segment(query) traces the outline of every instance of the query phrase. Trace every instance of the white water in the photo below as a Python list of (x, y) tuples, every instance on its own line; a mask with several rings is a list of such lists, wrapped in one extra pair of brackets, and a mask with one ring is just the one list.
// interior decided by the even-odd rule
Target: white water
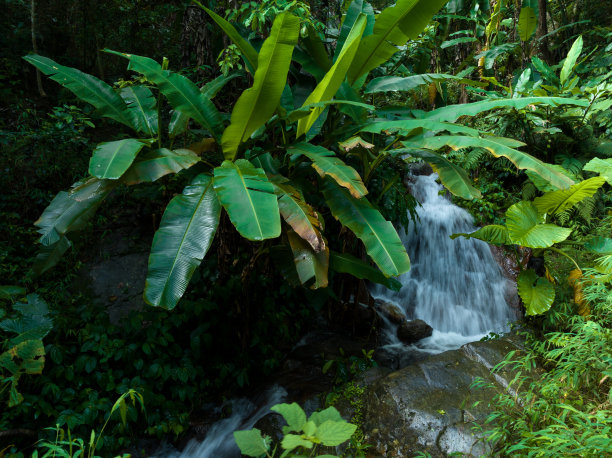
[(256, 423), (268, 413), (273, 405), (283, 402), (288, 392), (281, 387), (276, 386), (267, 391), (259, 402), (246, 399), (237, 399), (230, 401), (232, 413), (230, 417), (220, 420), (213, 424), (207, 433), (205, 438), (201, 443), (194, 439), (190, 441), (183, 451), (179, 452), (169, 447), (157, 451), (156, 456), (160, 458), (233, 458), (242, 456), (234, 440), (233, 432), (239, 430), (247, 430), (253, 428)]
[[(449, 236), (455, 233), (469, 233), (475, 230), (472, 217), (467, 211), (451, 203), (443, 194), (443, 187), (436, 182), (437, 174), (426, 176), (416, 176), (412, 191), (421, 205), (417, 210), (420, 220), (416, 223), (418, 227), (412, 222), (401, 237), (411, 260), (411, 270), (399, 277), (402, 287), (398, 293), (377, 285), (372, 292), (373, 296), (398, 305), (409, 320), (421, 319), (434, 328), (433, 336), (419, 341), (415, 348), (431, 353), (435, 353), (457, 348), (466, 343), (478, 340), (490, 332), (502, 332), (507, 330), (507, 323), (513, 320), (513, 314), (505, 301), (504, 294), (507, 283), (487, 244), (477, 240), (460, 237), (452, 241)], [(404, 346), (395, 335), (395, 331), (390, 328), (387, 334), (387, 348), (399, 348)]]

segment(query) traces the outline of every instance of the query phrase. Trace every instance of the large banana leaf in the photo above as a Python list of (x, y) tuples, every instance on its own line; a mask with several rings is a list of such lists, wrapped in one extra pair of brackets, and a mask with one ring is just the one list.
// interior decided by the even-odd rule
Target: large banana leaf
[(120, 178), (123, 174), (130, 166), (138, 153), (146, 144), (136, 139), (124, 139), (116, 141), (100, 143), (94, 151), (89, 164), (89, 173), (94, 176), (101, 179), (110, 179), (114, 180)]
[(325, 248), (324, 240), (321, 234), (321, 223), (312, 207), (305, 201), (298, 191), (286, 184), (282, 183), (274, 183), (277, 195), (279, 196), (278, 203), (280, 213), (283, 218), (299, 236), (309, 243), (315, 252), (319, 252)]
[(279, 209), (273, 186), (268, 180), (263, 169), (255, 168), (248, 160), (240, 159), (234, 162), (225, 160), (220, 167), (214, 168), (214, 188), (222, 205), (226, 210), (233, 224), (241, 235), (250, 240), (261, 240), (278, 237), (281, 231)]
[(215, 21), (220, 28), (225, 32), (238, 48), (242, 54), (248, 67), (253, 74), (258, 69), (258, 56), (257, 52), (249, 42), (243, 38), (233, 26), (226, 20), (209, 9), (205, 7), (198, 1), (194, 0), (194, 2), (207, 12), (211, 18)]
[(323, 72), (327, 72), (332, 65), (324, 44), (318, 31), (309, 26), (308, 29), (308, 33), (301, 39), (301, 47), (305, 49), (315, 65)]
[(555, 297), (555, 293), (554, 286), (546, 278), (540, 277), (531, 269), (521, 271), (517, 279), (518, 292), (526, 307), (526, 315), (534, 315), (541, 314), (550, 309)]
[(303, 142), (294, 145), (287, 150), (292, 154), (302, 154), (308, 157), (312, 161), (312, 165), (322, 178), (327, 174), (334, 179), (339, 185), (348, 189), (355, 198), (359, 198), (365, 196), (368, 192), (359, 175), (356, 170), (344, 163), (342, 160), (335, 156), (333, 152), (320, 146)]
[(612, 185), (612, 158), (604, 159), (596, 158), (592, 158), (583, 168), (583, 170), (601, 174), (600, 176), (604, 177), (608, 184)]
[(431, 165), (432, 169), (437, 173), (444, 186), (453, 194), (462, 198), (470, 200), (474, 198), (482, 198), (481, 191), (474, 187), (471, 180), (464, 169), (449, 161), (443, 156), (432, 151), (404, 148), (389, 151), (389, 154), (395, 154), (407, 153), (414, 157), (420, 158)]
[(599, 176), (585, 180), (567, 189), (549, 192), (540, 197), (537, 197), (533, 202), (540, 214), (559, 214), (572, 207), (586, 198), (593, 196), (606, 181), (603, 177)]
[(380, 133), (384, 131), (395, 132), (401, 131), (407, 133), (415, 129), (420, 129), (432, 131), (447, 131), (451, 133), (461, 133), (473, 136), (478, 136), (480, 132), (476, 129), (471, 128), (463, 125), (429, 120), (427, 119), (404, 119), (400, 120), (386, 120), (374, 122), (361, 127), (360, 132)]
[(568, 228), (564, 228), (553, 224), (544, 224), (544, 217), (540, 214), (535, 206), (532, 202), (523, 201), (511, 206), (506, 213), (506, 225), (509, 236), (513, 243), (523, 246), (533, 248), (546, 248), (564, 240), (571, 234), (572, 230)]
[[(341, 100), (359, 103), (363, 103), (363, 100), (358, 92), (345, 81), (340, 87), (336, 95), (336, 101)], [(339, 106), (339, 110), (351, 118), (355, 123), (360, 124), (365, 122), (367, 118), (367, 111), (362, 108), (348, 104), (343, 104)]]
[(357, 79), (388, 60), (398, 50), (396, 46), (402, 46), (410, 39), (415, 39), (426, 26), (436, 12), (445, 4), (447, 0), (398, 0), (395, 6), (386, 8), (376, 18), (373, 33), (362, 40), (356, 58), (350, 68), (348, 74), (349, 83), (353, 84)]
[(232, 112), (230, 125), (225, 129), (222, 139), (223, 151), (226, 159), (231, 160), (235, 158), (239, 145), (250, 137), (252, 133), (265, 124), (275, 111), (287, 81), (287, 76), (293, 50), (299, 36), (299, 19), (288, 13), (281, 13), (274, 21), (270, 35), (263, 44), (258, 57), (258, 65), (254, 77), (253, 86), (243, 92), (236, 103)]
[(411, 148), (436, 150), (444, 146), (448, 146), (455, 150), (471, 147), (479, 147), (484, 148), (490, 152), (494, 157), (505, 157), (519, 169), (531, 170), (536, 173), (542, 178), (546, 180), (559, 189), (564, 189), (574, 184), (573, 180), (550, 165), (541, 161), (530, 155), (522, 152), (510, 147), (505, 139), (494, 137), (481, 138), (462, 136), (438, 136), (421, 139), (417, 142), (403, 142), (404, 145)]
[(524, 97), (526, 98), (504, 99), (495, 99), (463, 104), (452, 105), (436, 109), (426, 113), (423, 118), (433, 120), (451, 122), (455, 122), (460, 116), (474, 116), (485, 111), (500, 108), (510, 107), (518, 110), (526, 107), (530, 105), (543, 104), (551, 106), (570, 105), (582, 106), (586, 107), (590, 103), (585, 99), (573, 99), (557, 97)]
[(110, 118), (134, 129), (138, 129), (132, 124), (132, 119), (128, 112), (128, 108), (124, 101), (109, 85), (95, 77), (70, 67), (66, 67), (58, 64), (52, 60), (35, 54), (32, 54), (24, 57), (24, 59), (54, 80), (71, 91), (82, 100), (93, 105), (98, 111), (99, 115)]
[(518, 25), (518, 31), (521, 41), (525, 42), (529, 40), (529, 39), (536, 29), (537, 25), (537, 18), (534, 9), (530, 7), (525, 7), (520, 10)]
[(42, 246), (37, 254), (32, 267), (32, 271), (36, 277), (40, 275), (57, 264), (66, 251), (71, 247), (71, 242), (63, 234), (59, 239), (59, 240), (52, 244), (47, 246)]
[(184, 189), (182, 194), (173, 198), (167, 206), (157, 231), (154, 237), (150, 254), (148, 270), (144, 293), (144, 298), (147, 303), (154, 306), (161, 306), (168, 309), (174, 308), (184, 293), (193, 273), (203, 259), (210, 247), (219, 223), (220, 213), (220, 205), (212, 185), (212, 178), (204, 174), (200, 174)]
[(396, 276), (408, 271), (410, 267), (410, 261), (402, 242), (391, 222), (386, 221), (379, 211), (374, 208), (365, 197), (357, 199), (345, 190), (337, 185), (333, 181), (328, 179), (323, 188), (323, 194), (333, 216), (350, 229), (364, 244), (368, 254), (386, 276)]
[(106, 50), (107, 52), (122, 56), (129, 60), (128, 69), (143, 74), (151, 82), (155, 84), (168, 100), (171, 106), (177, 111), (182, 112), (193, 119), (210, 132), (212, 136), (218, 139), (223, 127), (222, 117), (212, 102), (200, 92), (197, 86), (186, 77), (168, 70), (163, 70), (161, 65), (154, 60), (146, 57)]
[(583, 41), (582, 36), (579, 36), (574, 42), (565, 60), (560, 73), (560, 79), (561, 85), (565, 85), (566, 82), (571, 74), (579, 56), (581, 54), (583, 46)]
[(312, 278), (316, 279), (310, 289), (316, 289), (328, 286), (329, 252), (329, 248), (324, 245), (324, 248), (318, 252), (313, 251), (311, 245), (293, 231), (289, 230), (287, 233), (288, 239), (293, 253), (295, 266), (301, 283), (305, 286)]
[(506, 227), (501, 225), (489, 225), (480, 228), (472, 233), (456, 233), (451, 235), (450, 238), (454, 239), (460, 236), (467, 238), (465, 239), (474, 238), (484, 241), (491, 244), (498, 245), (508, 245), (512, 244)]
[[(310, 115), (314, 110), (319, 109), (325, 110), (330, 105), (338, 105), (343, 106), (356, 107), (362, 110), (374, 111), (375, 107), (372, 105), (366, 104), (361, 101), (355, 100), (334, 99), (311, 103), (291, 111), (286, 114), (286, 119), (290, 122), (298, 121)], [(320, 121), (320, 117), (314, 122), (318, 125), (317, 120)]]
[[(556, 186), (553, 186), (550, 182), (542, 178), (538, 173), (527, 170), (526, 173), (529, 178), (533, 184), (539, 191), (546, 192), (557, 190), (560, 189)], [(555, 169), (559, 172), (568, 177), (574, 184), (577, 180), (576, 175), (565, 169), (561, 165), (555, 164), (549, 164), (549, 167)]]
[(177, 173), (194, 165), (199, 162), (199, 157), (192, 151), (188, 149), (179, 149), (171, 151), (165, 148), (162, 148), (140, 156), (122, 176), (121, 181), (126, 184), (132, 185), (144, 182), (152, 182), (170, 173)]
[(368, 280), (375, 283), (378, 283), (394, 291), (399, 291), (403, 285), (399, 281), (394, 278), (389, 278), (382, 274), (382, 272), (350, 254), (333, 252), (330, 253), (330, 269), (340, 273), (346, 273), (358, 278)]
[[(355, 22), (347, 37), (343, 47), (336, 61), (306, 100), (302, 106), (332, 99), (340, 87), (353, 60), (359, 46), (360, 40), (366, 25), (366, 16), (362, 13)], [(308, 132), (323, 110), (322, 108), (315, 108), (308, 117), (299, 119), (296, 136), (299, 137)]]
[(85, 182), (76, 183), (69, 192), (60, 191), (35, 223), (41, 236), (39, 240), (44, 246), (49, 246), (57, 242), (68, 232), (80, 229), (86, 224), (101, 202), (116, 185), (117, 181), (102, 180), (92, 178)]
[(346, 42), (347, 38), (355, 23), (361, 16), (361, 14), (365, 14), (367, 22), (363, 35), (364, 37), (372, 34), (375, 21), (374, 11), (371, 5), (367, 1), (361, 0), (353, 0), (349, 6), (343, 18), (339, 36), (338, 37), (334, 54), (334, 62), (337, 60), (341, 50)]
[(138, 132), (142, 133), (148, 137), (156, 137), (158, 128), (158, 118), (156, 108), (156, 101), (150, 89), (144, 86), (129, 86), (122, 88), (120, 94), (128, 106), (129, 113), (132, 118), (132, 123)]
[(389, 76), (381, 77), (373, 79), (366, 87), (365, 93), (375, 93), (393, 91), (408, 91), (413, 89), (422, 85), (427, 85), (438, 81), (453, 80), (461, 84), (465, 84), (480, 87), (485, 86), (487, 84), (457, 76), (445, 74), (431, 73), (429, 74), (422, 74), (405, 77)]

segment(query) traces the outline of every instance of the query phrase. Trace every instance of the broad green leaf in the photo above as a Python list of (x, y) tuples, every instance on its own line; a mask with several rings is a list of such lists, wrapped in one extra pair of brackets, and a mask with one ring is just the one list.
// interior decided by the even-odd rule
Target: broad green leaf
[(531, 69), (527, 68), (520, 75), (512, 92), (513, 92), (512, 97), (516, 98), (525, 90), (528, 83), (531, 77)]
[(488, 70), (492, 69), (496, 59), (504, 54), (514, 52), (520, 44), (519, 42), (514, 42), (510, 43), (504, 43), (500, 45), (495, 46), (476, 55), (474, 59), (480, 63), (480, 59), (484, 58), (485, 60), (484, 64), (486, 69)]
[(312, 165), (322, 178), (327, 174), (334, 179), (339, 185), (348, 189), (355, 198), (359, 198), (365, 196), (368, 192), (359, 175), (353, 168), (347, 165), (332, 152), (322, 147), (303, 142), (292, 146), (287, 150), (291, 154), (302, 154), (308, 157), (312, 161)]
[(593, 196), (606, 181), (602, 176), (588, 179), (574, 185), (567, 189), (549, 192), (540, 197), (535, 198), (533, 202), (539, 213), (544, 214), (559, 214), (572, 207), (586, 198)]
[[(371, 111), (375, 110), (374, 106), (359, 101), (337, 99), (333, 100), (330, 100), (312, 103), (291, 111), (285, 116), (291, 123), (302, 119), (310, 115), (315, 110), (320, 108), (324, 110), (330, 105), (335, 105), (354, 107)], [(322, 118), (318, 118), (319, 121)], [(317, 123), (315, 120), (315, 126)]]
[(186, 114), (180, 111), (172, 110), (171, 114), (171, 118), (168, 127), (168, 135), (173, 138), (186, 132), (188, 128), (189, 124), (190, 117)]
[(422, 74), (405, 77), (389, 76), (376, 78), (371, 81), (365, 89), (365, 93), (374, 93), (394, 91), (408, 91), (413, 89), (422, 85), (427, 85), (435, 82), (451, 80), (456, 81), (461, 84), (465, 84), (478, 87), (486, 86), (486, 83), (475, 81), (461, 77), (447, 74), (430, 73), (428, 74)]
[(252, 457), (259, 457), (268, 451), (268, 445), (266, 442), (259, 429), (255, 428), (245, 431), (236, 431), (233, 433), (236, 443), (240, 449), (241, 453), (244, 455)]
[(169, 150), (165, 148), (161, 148), (140, 156), (122, 176), (121, 182), (130, 185), (146, 182), (152, 182), (170, 173), (177, 173), (194, 165), (199, 162), (199, 158), (193, 151), (186, 149)]
[(91, 75), (82, 72), (76, 69), (60, 65), (50, 59), (34, 54), (23, 57), (24, 59), (54, 80), (71, 91), (82, 100), (94, 106), (97, 110), (100, 116), (107, 117), (132, 128), (136, 129), (128, 112), (128, 107), (120, 96), (106, 83)]
[[(358, 49), (361, 37), (365, 29), (366, 23), (366, 16), (363, 14), (358, 17), (353, 26), (336, 61), (306, 100), (302, 106), (332, 99), (340, 87), (353, 60)], [(307, 118), (303, 118), (298, 121), (296, 138), (308, 132), (323, 110), (322, 108), (315, 108)]]
[(456, 38), (449, 40), (444, 41), (440, 46), (441, 49), (445, 49), (451, 47), (456, 46), (460, 44), (474, 42), (478, 41), (479, 40), (475, 37), (471, 37), (467, 36), (466, 37), (462, 37)]
[(560, 82), (562, 86), (565, 84), (572, 72), (579, 56), (581, 54), (583, 46), (583, 41), (582, 36), (579, 36), (574, 42), (563, 64), (560, 75)]
[(592, 238), (592, 239), (585, 243), (584, 247), (588, 250), (600, 254), (612, 254), (612, 238), (608, 238), (599, 236), (597, 236)]
[(289, 432), (300, 432), (303, 426), (306, 422), (306, 415), (301, 407), (296, 403), (294, 402), (290, 404), (283, 403), (272, 406), (271, 410), (280, 414), (287, 423), (287, 427), (282, 429), (285, 435)]
[(534, 67), (541, 74), (542, 78), (555, 85), (559, 85), (559, 79), (551, 67), (549, 66), (540, 59), (534, 56), (531, 60)]
[(604, 159), (596, 158), (592, 158), (583, 168), (583, 170), (601, 174), (600, 176), (604, 177), (608, 184), (612, 185), (612, 158)]
[(58, 241), (47, 246), (42, 246), (37, 254), (32, 267), (32, 271), (36, 277), (40, 275), (57, 264), (61, 258), (71, 246), (71, 243), (63, 234)]
[(236, 78), (245, 76), (243, 72), (236, 71), (231, 73), (227, 75), (221, 75), (212, 80), (205, 84), (201, 87), (200, 91), (205, 97), (209, 99), (213, 99), (224, 86), (230, 81)]
[(138, 153), (146, 144), (136, 139), (124, 139), (116, 141), (101, 143), (95, 149), (89, 163), (89, 173), (97, 178), (114, 180), (119, 179), (130, 166)]
[(158, 119), (156, 107), (156, 100), (150, 89), (144, 86), (128, 86), (121, 89), (120, 94), (126, 103), (128, 108), (128, 112), (132, 119), (132, 123), (136, 130), (148, 137), (154, 137), (157, 135), (158, 123)]
[[(544, 192), (554, 191), (559, 189), (559, 187), (553, 185), (548, 181), (541, 177), (538, 173), (531, 171), (527, 170), (526, 173), (529, 178), (534, 185), (539, 191)], [(556, 170), (562, 174), (566, 176), (574, 183), (575, 183), (577, 179), (576, 176), (561, 166), (556, 164), (549, 164), (549, 167)]]
[(205, 256), (213, 240), (220, 219), (220, 205), (213, 187), (211, 177), (200, 173), (184, 190), (182, 194), (173, 198), (165, 209), (159, 228), (154, 235), (150, 256), (144, 294), (144, 298), (147, 303), (154, 306), (161, 306), (168, 309), (174, 308), (184, 293), (193, 273)]
[(324, 245), (324, 248), (316, 253), (306, 241), (290, 229), (287, 233), (288, 239), (293, 253), (295, 266), (301, 283), (305, 286), (312, 278), (316, 279), (310, 289), (315, 289), (327, 287), (328, 283), (329, 255), (329, 248)]
[[(339, 110), (351, 118), (355, 123), (360, 124), (366, 121), (367, 117), (367, 111), (362, 108), (348, 104), (339, 104)], [(363, 103), (363, 100), (359, 93), (345, 81), (340, 87), (336, 95), (336, 101), (340, 100), (361, 103)]]
[(420, 158), (427, 162), (438, 175), (444, 186), (453, 194), (462, 198), (469, 200), (482, 197), (481, 191), (474, 187), (471, 180), (464, 169), (451, 162), (443, 156), (428, 150), (421, 150), (409, 148), (390, 150), (388, 154), (406, 153), (414, 157)]
[(249, 42), (243, 38), (233, 26), (226, 20), (209, 9), (205, 7), (198, 1), (193, 1), (199, 6), (209, 14), (209, 15), (234, 43), (238, 47), (253, 74), (258, 69), (258, 56), (257, 52)]
[(0, 300), (6, 300), (15, 298), (26, 294), (26, 289), (20, 286), (12, 285), (0, 285)]
[(309, 25), (307, 28), (308, 32), (301, 40), (301, 45), (307, 52), (316, 66), (323, 72), (327, 72), (330, 68), (332, 64), (329, 58), (327, 51), (319, 33), (319, 32)]
[(68, 232), (80, 229), (84, 226), (102, 201), (116, 185), (117, 181), (102, 180), (92, 178), (84, 182), (77, 182), (70, 191), (58, 193), (40, 217), (34, 224), (39, 228), (38, 232), (42, 235), (39, 241), (44, 245), (48, 246), (58, 242), (62, 236)]
[(519, 16), (518, 27), (519, 38), (524, 42), (528, 41), (531, 36), (534, 32), (537, 26), (537, 19), (536, 14), (533, 8), (529, 7), (525, 7), (521, 9)]
[(532, 268), (521, 272), (517, 279), (518, 292), (526, 307), (526, 315), (536, 315), (541, 314), (550, 309), (555, 297), (555, 292), (553, 284), (549, 282), (546, 278), (539, 277)]
[(380, 212), (373, 207), (366, 198), (356, 199), (344, 189), (339, 187), (332, 180), (326, 180), (323, 189), (324, 196), (333, 216), (350, 229), (364, 244), (368, 254), (386, 276), (396, 276), (408, 271), (410, 267), (410, 262), (404, 246), (392, 224), (384, 219)]
[(432, 131), (447, 131), (453, 133), (461, 133), (473, 136), (478, 136), (480, 132), (478, 130), (458, 124), (435, 121), (424, 119), (404, 119), (400, 120), (391, 120), (377, 121), (366, 125), (360, 128), (360, 132), (380, 133), (386, 131), (393, 133), (397, 132), (408, 133), (416, 129), (420, 129)]
[(495, 157), (505, 157), (519, 169), (530, 170), (538, 174), (542, 178), (546, 180), (559, 189), (564, 189), (574, 184), (574, 181), (553, 167), (528, 154), (507, 146), (505, 139), (494, 137), (481, 138), (462, 136), (439, 136), (421, 139), (417, 142), (401, 142), (406, 146), (411, 148), (436, 150), (444, 146), (448, 146), (455, 150), (471, 147), (480, 147), (485, 149)]
[(292, 434), (286, 434), (283, 438), (281, 442), (281, 447), (286, 450), (290, 451), (298, 447), (303, 447), (309, 449), (313, 448), (314, 444), (313, 442), (303, 438), (300, 436)]
[(281, 230), (279, 209), (273, 186), (268, 180), (263, 169), (255, 168), (248, 160), (240, 159), (235, 162), (224, 161), (221, 166), (214, 169), (214, 187), (220, 201), (227, 212), (233, 224), (241, 235), (250, 240), (261, 240), (278, 237)]
[(332, 406), (320, 411), (312, 413), (310, 417), (309, 416), (309, 421), (314, 422), (316, 426), (320, 426), (322, 424), (326, 421), (340, 422), (344, 422), (344, 420), (337, 409)]
[(373, 33), (375, 18), (374, 11), (371, 5), (367, 1), (361, 0), (353, 0), (350, 4), (343, 18), (334, 53), (334, 62), (336, 61), (346, 41), (349, 34), (357, 20), (361, 17), (361, 14), (365, 14), (367, 21), (363, 36), (367, 36)]
[(329, 446), (337, 446), (350, 439), (357, 428), (356, 425), (343, 421), (343, 422), (327, 420), (317, 427), (316, 436), (320, 441), (322, 445)]
[(187, 115), (209, 131), (214, 138), (218, 139), (223, 127), (223, 122), (220, 114), (210, 99), (201, 93), (197, 86), (186, 77), (168, 70), (163, 70), (161, 65), (153, 59), (136, 55), (107, 50), (107, 52), (127, 58), (129, 62), (128, 69), (143, 74), (151, 82), (155, 84), (174, 109)]
[(467, 238), (465, 239), (474, 238), (495, 245), (509, 245), (513, 243), (510, 239), (507, 228), (501, 225), (489, 225), (480, 228), (472, 233), (460, 233), (452, 234), (449, 238), (454, 239), (460, 236)]
[(289, 67), (293, 50), (299, 36), (299, 19), (288, 13), (281, 13), (274, 21), (270, 35), (264, 42), (258, 56), (258, 63), (254, 78), (253, 86), (242, 93), (235, 105), (232, 112), (230, 125), (225, 129), (221, 141), (225, 158), (231, 161), (235, 158), (239, 145), (250, 137), (252, 133), (265, 124), (273, 114), (277, 107), (286, 84)]
[(507, 107), (519, 110), (533, 104), (543, 104), (551, 106), (569, 105), (573, 105), (585, 107), (589, 105), (587, 100), (556, 97), (526, 97), (515, 99), (500, 99), (488, 100), (464, 104), (451, 105), (433, 110), (425, 114), (425, 119), (450, 122), (454, 122), (462, 116), (474, 116), (480, 113), (494, 109)]
[(506, 224), (510, 238), (515, 244), (532, 248), (546, 248), (564, 240), (571, 234), (572, 230), (552, 224), (544, 224), (544, 219), (532, 202), (523, 201), (511, 206), (506, 213)]
[(324, 250), (325, 246), (321, 232), (321, 224), (314, 210), (294, 188), (286, 185), (274, 183), (277, 195), (279, 196), (278, 203), (280, 213), (282, 217), (302, 239), (308, 242), (314, 251), (317, 252)]
[(403, 46), (410, 39), (416, 39), (437, 11), (445, 4), (447, 0), (399, 0), (394, 6), (384, 9), (376, 18), (372, 34), (362, 39), (356, 56), (349, 70), (348, 75), (349, 82), (353, 84), (359, 78), (386, 61), (398, 50), (396, 46)]
[(330, 254), (330, 269), (340, 273), (347, 273), (357, 278), (366, 280), (380, 284), (394, 291), (399, 291), (403, 285), (399, 281), (394, 278), (388, 278), (379, 270), (371, 266), (367, 263), (349, 254), (343, 253), (332, 252)]

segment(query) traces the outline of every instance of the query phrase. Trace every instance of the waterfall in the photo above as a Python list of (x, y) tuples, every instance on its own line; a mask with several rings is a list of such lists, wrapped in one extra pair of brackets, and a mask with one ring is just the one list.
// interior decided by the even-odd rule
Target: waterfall
[(283, 402), (287, 394), (286, 390), (276, 385), (270, 389), (258, 400), (253, 401), (248, 399), (235, 399), (229, 402), (231, 406), (231, 416), (216, 422), (210, 428), (202, 442), (192, 439), (181, 453), (168, 446), (158, 450), (155, 455), (160, 458), (239, 458), (241, 455), (233, 436), (233, 431), (251, 429), (262, 418), (270, 412), (270, 408), (274, 405)]
[[(401, 236), (411, 260), (411, 270), (399, 277), (402, 287), (399, 292), (394, 292), (379, 285), (373, 288), (372, 295), (376, 298), (394, 303), (404, 312), (408, 320), (421, 319), (434, 328), (433, 335), (420, 341), (415, 347), (434, 353), (456, 348), (468, 342), (478, 340), (490, 332), (502, 332), (507, 330), (507, 323), (513, 320), (514, 316), (505, 299), (507, 283), (487, 244), (481, 241), (460, 237), (452, 241), (449, 236), (455, 233), (468, 233), (475, 230), (472, 217), (467, 211), (453, 204), (445, 195), (444, 188), (436, 182), (437, 174), (426, 176), (415, 176), (412, 192), (421, 205), (417, 210), (419, 220), (411, 223)], [(402, 346), (394, 331), (388, 329), (387, 342), (389, 346)]]

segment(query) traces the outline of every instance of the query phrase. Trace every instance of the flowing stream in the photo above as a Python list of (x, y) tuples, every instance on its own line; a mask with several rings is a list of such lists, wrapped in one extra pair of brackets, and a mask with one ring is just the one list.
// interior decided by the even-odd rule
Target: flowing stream
[[(399, 278), (403, 286), (398, 293), (377, 285), (372, 292), (373, 297), (396, 304), (404, 313), (408, 320), (421, 319), (434, 329), (432, 336), (419, 342), (411, 348), (431, 353), (435, 353), (457, 348), (466, 343), (478, 340), (491, 332), (502, 332), (507, 330), (507, 324), (515, 318), (505, 299), (507, 283), (487, 244), (475, 239), (466, 239), (462, 237), (452, 240), (449, 236), (455, 233), (469, 233), (475, 230), (472, 217), (467, 211), (453, 204), (445, 195), (444, 188), (436, 182), (437, 174), (415, 176), (412, 192), (421, 205), (417, 210), (419, 221), (411, 223), (401, 236), (411, 260), (411, 270)], [(388, 347), (400, 350), (405, 346), (400, 342), (390, 325), (386, 337)]]

